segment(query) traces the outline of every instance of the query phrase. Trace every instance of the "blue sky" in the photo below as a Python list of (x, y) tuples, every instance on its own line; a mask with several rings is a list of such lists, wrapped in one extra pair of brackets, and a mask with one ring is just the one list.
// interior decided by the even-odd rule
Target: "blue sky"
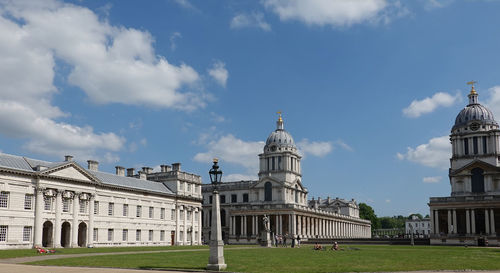
[(416, 213), (428, 214), (428, 197), (449, 195), (450, 189), (447, 173), (450, 151), (448, 136), (456, 115), (466, 105), (467, 81), (478, 80), (479, 101), (489, 106), (496, 117), (500, 117), (500, 82), (498, 78), (500, 58), (500, 1), (378, 0), (354, 1), (303, 1), (287, 0), (231, 1), (162, 0), (137, 2), (133, 1), (0, 1), (0, 148), (2, 152), (59, 162), (68, 153), (84, 166), (87, 159), (98, 159), (101, 170), (113, 172), (116, 165), (136, 168), (181, 162), (184, 170), (202, 175), (205, 183), (212, 156), (219, 156), (225, 179), (255, 179), (257, 174), (258, 154), (270, 132), (275, 129), (276, 111), (282, 110), (286, 128), (293, 136), (304, 157), (302, 162), (303, 182), (309, 191), (309, 196), (352, 198), (370, 204), (379, 216)]

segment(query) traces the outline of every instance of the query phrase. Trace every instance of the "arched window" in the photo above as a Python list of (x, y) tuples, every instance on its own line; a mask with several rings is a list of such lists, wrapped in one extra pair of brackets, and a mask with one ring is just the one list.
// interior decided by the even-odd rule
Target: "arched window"
[(265, 185), (265, 201), (272, 201), (272, 183), (270, 182), (266, 182)]
[(299, 194), (298, 187), (296, 184), (295, 189), (295, 203), (299, 203)]
[(484, 192), (484, 174), (483, 176), (484, 171), (480, 168), (475, 168), (471, 170), (472, 178), (471, 176), (472, 184), (472, 192), (477, 192), (479, 193)]

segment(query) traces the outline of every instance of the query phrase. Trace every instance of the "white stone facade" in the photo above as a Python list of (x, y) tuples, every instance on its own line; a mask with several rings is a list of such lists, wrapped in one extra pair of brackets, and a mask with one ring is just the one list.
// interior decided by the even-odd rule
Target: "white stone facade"
[(84, 169), (69, 157), (63, 162), (52, 163), (12, 155), (0, 154), (0, 249), (21, 248), (30, 248), (35, 246), (52, 247), (84, 247), (201, 244), (201, 180), (199, 176), (180, 171), (180, 165), (174, 165), (174, 169), (163, 166), (161, 172), (153, 173), (151, 168), (145, 168), (136, 175), (131, 168), (128, 172), (129, 176), (125, 176), (124, 168), (117, 166), (116, 174), (105, 173), (97, 170), (97, 162), (89, 160), (89, 169)]
[(500, 245), (499, 235), (500, 230), (500, 132), (498, 124), (494, 119), (492, 112), (487, 108), (478, 103), (478, 95), (473, 86), (469, 96), (469, 104), (458, 114), (451, 132), (450, 138), (452, 146), (452, 157), (450, 161), (449, 175), (452, 194), (448, 197), (431, 197), (429, 202), (431, 221), (431, 244), (475, 245), (483, 243), (487, 240), (490, 245)]
[[(354, 201), (345, 205), (340, 205), (334, 210), (310, 206), (307, 198), (308, 190), (302, 185), (301, 159), (292, 137), (283, 127), (283, 121), (280, 115), (277, 125), (277, 129), (268, 137), (263, 153), (259, 155), (260, 169), (258, 174), (259, 179), (255, 181), (245, 181), (227, 182), (217, 186), (220, 196), (223, 237), (227, 243), (236, 244), (257, 243), (263, 239), (263, 217), (268, 215), (270, 230), (274, 234), (288, 235), (288, 238), (300, 238), (306, 240), (312, 238), (371, 238), (371, 222), (359, 218), (359, 209)], [(203, 211), (204, 241), (207, 242), (210, 234), (211, 210), (213, 186), (205, 183), (202, 190), (203, 196)], [(344, 211), (340, 211), (340, 207), (344, 207)]]
[(428, 238), (430, 235), (431, 229), (431, 225), (430, 218), (419, 219), (418, 217), (414, 217), (411, 219), (409, 219), (405, 221), (405, 234), (412, 234), (412, 232), (415, 237), (424, 238)]

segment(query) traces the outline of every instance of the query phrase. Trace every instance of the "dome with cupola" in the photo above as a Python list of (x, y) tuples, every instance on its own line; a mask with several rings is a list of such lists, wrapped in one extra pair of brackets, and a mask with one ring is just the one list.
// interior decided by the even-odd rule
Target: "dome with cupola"
[(498, 128), (498, 124), (495, 120), (492, 112), (486, 107), (478, 103), (478, 94), (472, 84), (472, 88), (470, 93), (468, 96), (469, 100), (469, 104), (463, 109), (460, 112), (457, 116), (452, 131), (459, 128), (459, 127), (476, 126), (494, 125)]
[(266, 144), (263, 151), (269, 151), (273, 152), (277, 150), (283, 151), (284, 150), (296, 150), (295, 143), (290, 133), (284, 130), (283, 120), (280, 112), (279, 117), (277, 123), (277, 129), (270, 134), (266, 141)]

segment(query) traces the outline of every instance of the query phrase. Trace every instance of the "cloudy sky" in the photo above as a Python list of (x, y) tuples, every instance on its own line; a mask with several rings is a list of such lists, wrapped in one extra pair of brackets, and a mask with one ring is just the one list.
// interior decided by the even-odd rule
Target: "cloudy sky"
[(372, 205), (379, 216), (428, 212), (427, 204), (429, 196), (446, 196), (451, 192), (447, 175), (450, 154), (449, 133), (456, 115), (466, 103), (467, 81), (476, 80), (481, 102), (492, 109), (496, 117), (500, 117), (500, 81), (498, 76), (500, 59), (500, 1), (415, 0), (411, 1), (381, 0), (346, 1), (324, 0), (199, 1), (191, 0), (133, 1), (0, 1), (0, 151), (58, 162), (68, 153), (84, 166), (87, 159), (99, 160), (101, 170), (113, 172), (116, 165), (135, 168), (180, 162), (184, 170), (202, 175), (205, 183), (212, 156), (219, 157), (226, 180), (255, 179), (258, 171), (258, 154), (270, 132), (275, 129), (276, 111), (283, 111), (285, 127), (293, 136), (303, 156), (303, 182), (309, 190), (309, 196), (352, 198)]

